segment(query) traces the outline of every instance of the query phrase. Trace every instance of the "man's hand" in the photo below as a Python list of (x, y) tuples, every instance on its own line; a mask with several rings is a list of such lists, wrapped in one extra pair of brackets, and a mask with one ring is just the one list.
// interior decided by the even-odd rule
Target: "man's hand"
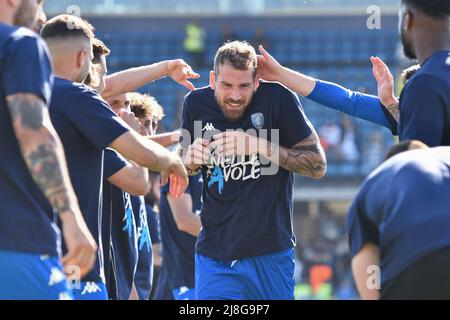
[(209, 147), (210, 141), (201, 138), (197, 138), (193, 144), (189, 146), (186, 155), (185, 159), (186, 165), (189, 169), (193, 170), (197, 170), (200, 166), (208, 164), (211, 155)]
[(119, 114), (118, 114), (123, 121), (128, 124), (131, 128), (137, 132), (142, 135), (145, 129), (141, 124), (139, 120), (135, 115), (133, 112), (125, 110), (126, 109), (120, 109)]
[(280, 81), (281, 75), (283, 70), (283, 66), (264, 49), (261, 44), (258, 48), (261, 54), (257, 56), (258, 60), (257, 75), (261, 79), (268, 81)]
[(170, 189), (169, 193), (176, 198), (178, 198), (185, 192), (186, 188), (189, 183), (188, 176), (185, 168), (179, 156), (172, 153), (172, 157), (170, 160), (170, 164), (166, 170), (161, 171), (161, 185), (163, 186), (167, 184), (169, 177), (170, 179)]
[(208, 146), (212, 153), (222, 157), (232, 156), (233, 155), (244, 156), (253, 154), (258, 153), (259, 148), (258, 143), (260, 143), (259, 139), (256, 137), (241, 131), (228, 131), (220, 133), (214, 136), (214, 141)]
[[(63, 257), (61, 261), (64, 266), (65, 270), (69, 277), (74, 275), (78, 275), (78, 272), (75, 273), (74, 267), (78, 268), (80, 277), (84, 277), (93, 267), (97, 257), (97, 246), (82, 217), (81, 212), (77, 212), (69, 210), (63, 213), (60, 213), (60, 218), (62, 222), (62, 231), (66, 246), (68, 250), (67, 254)], [(81, 280), (79, 279), (71, 279), (74, 280)]]
[(171, 77), (174, 81), (184, 86), (191, 91), (195, 89), (194, 85), (187, 79), (196, 79), (200, 77), (200, 75), (194, 72), (190, 66), (182, 59), (177, 59), (175, 60), (169, 60), (167, 63), (167, 75)]
[(376, 57), (370, 57), (373, 66), (372, 71), (375, 78), (378, 84), (378, 95), (382, 104), (385, 106), (390, 106), (398, 103), (398, 99), (395, 97), (394, 90), (394, 79), (388, 67), (380, 58)]

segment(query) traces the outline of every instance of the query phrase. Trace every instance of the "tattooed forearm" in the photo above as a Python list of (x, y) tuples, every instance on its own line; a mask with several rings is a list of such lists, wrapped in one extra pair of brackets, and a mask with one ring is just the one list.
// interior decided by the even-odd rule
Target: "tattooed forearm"
[(298, 174), (315, 178), (320, 178), (325, 174), (327, 165), (325, 155), (321, 146), (317, 136), (314, 132), (311, 136), (289, 149), (280, 147), (279, 158), (280, 166), (292, 172), (298, 173)]
[(50, 122), (47, 109), (42, 101), (37, 97), (33, 95), (23, 94), (16, 94), (7, 98), (8, 105), (13, 123), (14, 130), (26, 164), (34, 181), (45, 195), (54, 209), (59, 213), (65, 212), (73, 208), (76, 203), (76, 199), (69, 178), (63, 151), (62, 146)]
[(399, 103), (397, 102), (391, 105), (385, 107), (391, 115), (395, 120), (398, 124), (399, 120), (400, 113), (399, 108)]
[(25, 160), (32, 176), (34, 180), (50, 201), (57, 212), (64, 212), (68, 210), (70, 206), (66, 188), (61, 173), (58, 162), (58, 158), (55, 153), (54, 146), (47, 144), (42, 144), (36, 148), (38, 149), (32, 151), (26, 155)]

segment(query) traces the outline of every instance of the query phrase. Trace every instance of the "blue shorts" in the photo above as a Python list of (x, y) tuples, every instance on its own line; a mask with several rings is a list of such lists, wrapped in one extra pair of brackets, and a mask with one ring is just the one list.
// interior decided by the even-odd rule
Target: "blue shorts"
[(196, 254), (195, 259), (195, 266), (196, 300), (293, 300), (295, 285), (294, 272), (295, 268), (294, 249), (290, 248), (273, 254), (232, 261), (220, 261)]
[(108, 300), (108, 294), (107, 289), (105, 284), (101, 282), (81, 282), (79, 286), (72, 288), (73, 295), (75, 300)]
[(174, 289), (173, 288), (172, 293), (174, 300), (195, 300), (195, 289), (193, 288), (182, 287), (180, 288)]
[(17, 300), (72, 300), (73, 296), (69, 288), (67, 279), (58, 257), (53, 257), (22, 253), (1, 251), (0, 254), (0, 299)]

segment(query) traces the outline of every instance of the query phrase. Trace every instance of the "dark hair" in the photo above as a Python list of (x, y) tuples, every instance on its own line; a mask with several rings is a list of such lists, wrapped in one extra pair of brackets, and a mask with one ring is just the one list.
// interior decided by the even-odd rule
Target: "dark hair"
[(217, 75), (219, 70), (219, 65), (230, 64), (234, 68), (240, 70), (251, 70), (254, 76), (256, 75), (257, 61), (257, 57), (256, 53), (254, 49), (248, 42), (244, 41), (233, 41), (225, 44), (219, 48), (215, 56), (214, 63), (214, 71)]
[(396, 155), (406, 151), (417, 149), (425, 149), (429, 147), (424, 143), (420, 141), (416, 140), (405, 140), (393, 146), (389, 149), (387, 154), (384, 160), (386, 161)]
[(100, 39), (96, 38), (94, 38), (93, 41), (93, 52), (94, 56), (93, 63), (99, 63), (100, 61), (100, 57), (104, 55), (107, 56), (109, 55), (111, 51), (110, 50)]
[(401, 80), (404, 85), (408, 82), (407, 81), (419, 71), (421, 67), (420, 64), (416, 64), (416, 65), (411, 66), (403, 70), (401, 74)]
[(94, 27), (88, 22), (76, 16), (72, 15), (63, 14), (55, 17), (49, 20), (43, 27), (41, 31), (41, 36), (46, 40), (56, 38), (60, 38), (64, 39), (76, 37), (80, 37), (88, 39), (94, 38)]
[(444, 19), (450, 17), (450, 0), (401, 0), (405, 5), (409, 7), (414, 8), (431, 17), (439, 19)]

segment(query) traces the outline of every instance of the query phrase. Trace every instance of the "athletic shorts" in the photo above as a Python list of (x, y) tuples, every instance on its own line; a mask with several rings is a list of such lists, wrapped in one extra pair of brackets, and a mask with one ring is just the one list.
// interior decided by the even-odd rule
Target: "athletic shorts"
[(196, 300), (293, 300), (295, 284), (294, 275), (295, 266), (294, 249), (290, 248), (273, 254), (248, 258), (240, 260), (228, 261), (218, 261), (196, 253), (195, 260), (195, 266)]
[(53, 257), (22, 253), (1, 251), (0, 254), (0, 299), (15, 300), (72, 300), (73, 296), (69, 287), (68, 282), (58, 257)]
[(75, 286), (72, 290), (73, 294), (75, 300), (108, 300), (108, 292), (105, 284), (101, 282), (81, 282), (80, 284)]

